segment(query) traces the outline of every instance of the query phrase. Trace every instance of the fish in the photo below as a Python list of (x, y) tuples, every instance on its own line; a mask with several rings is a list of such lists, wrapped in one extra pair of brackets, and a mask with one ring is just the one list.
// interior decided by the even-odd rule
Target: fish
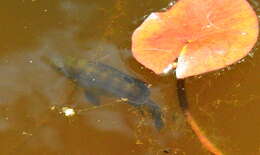
[(55, 69), (69, 79), (75, 82), (77, 86), (83, 88), (86, 99), (91, 103), (95, 105), (100, 105), (101, 102), (100, 99), (101, 96), (112, 96), (123, 100), (127, 103), (135, 107), (144, 107), (151, 115), (154, 121), (155, 126), (159, 131), (164, 125), (162, 117), (162, 112), (160, 106), (154, 102), (150, 98), (150, 91), (147, 84), (141, 80), (127, 74), (113, 67), (100, 62), (86, 60), (84, 59), (78, 59), (74, 57), (50, 56), (47, 57), (43, 57), (43, 60), (49, 64)]

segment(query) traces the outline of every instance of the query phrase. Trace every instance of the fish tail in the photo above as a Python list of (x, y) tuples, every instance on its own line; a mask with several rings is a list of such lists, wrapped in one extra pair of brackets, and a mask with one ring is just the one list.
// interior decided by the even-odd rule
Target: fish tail
[(159, 131), (164, 125), (164, 123), (162, 119), (162, 114), (160, 106), (156, 104), (151, 100), (147, 100), (145, 104), (143, 105), (148, 108), (148, 110), (151, 114), (153, 119), (154, 119), (155, 126)]

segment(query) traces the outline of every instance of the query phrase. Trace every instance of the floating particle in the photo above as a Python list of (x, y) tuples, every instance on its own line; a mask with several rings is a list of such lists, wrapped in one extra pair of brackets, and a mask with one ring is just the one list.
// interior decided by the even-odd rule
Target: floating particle
[(74, 109), (67, 107), (63, 107), (62, 109), (62, 113), (63, 112), (65, 116), (70, 117), (74, 115), (75, 115), (75, 113)]
[(120, 98), (121, 101), (126, 102), (128, 101), (128, 98)]

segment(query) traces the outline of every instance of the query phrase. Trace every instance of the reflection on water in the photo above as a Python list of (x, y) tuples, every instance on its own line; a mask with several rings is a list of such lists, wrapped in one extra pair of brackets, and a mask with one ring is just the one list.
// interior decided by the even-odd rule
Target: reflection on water
[[(55, 1), (47, 0), (15, 0), (13, 1), (5, 1), (0, 7), (0, 16), (2, 20), (0, 27), (1, 36), (0, 41), (0, 120), (1, 154), (107, 154), (138, 154), (142, 155), (185, 154), (208, 154), (201, 146), (197, 138), (186, 123), (178, 104), (176, 96), (176, 81), (172, 75), (161, 77), (155, 75), (144, 68), (133, 59), (130, 52), (131, 42), (131, 34), (149, 12), (161, 10), (173, 2), (169, 0), (156, 1), (148, 0), (141, 3), (136, 0), (100, 0), (96, 1), (72, 0)], [(198, 123), (213, 142), (227, 154), (260, 154), (259, 118), (259, 77), (258, 73), (260, 58), (257, 46), (252, 54), (242, 62), (227, 69), (188, 79), (187, 84), (187, 92), (190, 103), (190, 109)], [(54, 52), (64, 55), (68, 55), (104, 63), (150, 84), (151, 98), (157, 104), (161, 106), (164, 117), (165, 127), (159, 132), (153, 127), (153, 121), (146, 112), (126, 104), (116, 102), (116, 100), (108, 98), (102, 99), (102, 106), (93, 106), (87, 101), (81, 88), (76, 87), (75, 83), (58, 73), (40, 59), (42, 55), (47, 55)], [(70, 108), (75, 111), (75, 115), (67, 117), (64, 113), (64, 107)], [(259, 15), (259, 2), (255, 0), (250, 0)]]

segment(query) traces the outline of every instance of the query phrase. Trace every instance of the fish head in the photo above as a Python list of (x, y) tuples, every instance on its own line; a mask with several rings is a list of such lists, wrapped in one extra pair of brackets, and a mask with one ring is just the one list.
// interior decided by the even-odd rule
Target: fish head
[(45, 62), (57, 71), (63, 74), (67, 77), (73, 79), (78, 72), (79, 72), (78, 61), (78, 60), (73, 57), (69, 56), (65, 57), (66, 56), (49, 55), (47, 56), (42, 57), (43, 61)]

